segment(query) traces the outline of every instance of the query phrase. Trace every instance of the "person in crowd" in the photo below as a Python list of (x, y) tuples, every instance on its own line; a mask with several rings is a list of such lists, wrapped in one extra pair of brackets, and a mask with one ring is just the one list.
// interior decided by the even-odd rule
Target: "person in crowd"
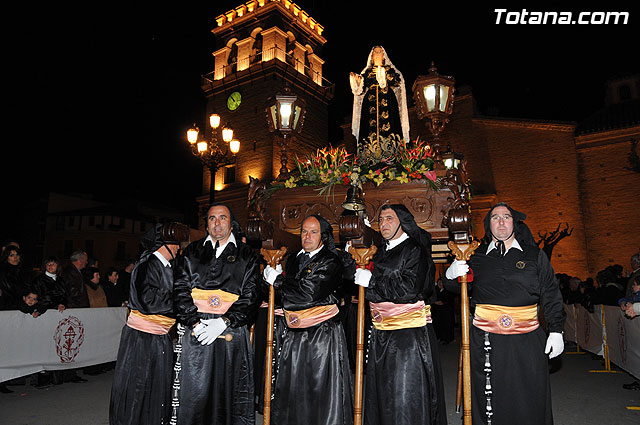
[[(86, 267), (88, 259), (86, 252), (79, 250), (72, 253), (70, 257), (71, 264), (62, 270), (61, 278), (65, 285), (65, 292), (67, 296), (67, 308), (90, 308), (88, 295), (84, 281), (84, 277), (82, 271)], [(76, 369), (65, 370), (64, 377), (64, 382), (82, 383), (88, 380), (79, 376)]]
[[(468, 263), (455, 260), (445, 273), (445, 287), (459, 291), (458, 278), (473, 270), (473, 280), (469, 285), (472, 306), (475, 312), (470, 332), (472, 403), (473, 423), (499, 425), (513, 424), (548, 425), (553, 424), (548, 358), (558, 357), (565, 348), (562, 334), (565, 318), (561, 294), (548, 258), (537, 246), (529, 229), (524, 222), (525, 214), (515, 210), (505, 203), (497, 203), (484, 218), (485, 238)], [(538, 325), (538, 307), (544, 315), (549, 334)]]
[(632, 293), (631, 297), (622, 298), (618, 300), (618, 304), (624, 312), (628, 308), (628, 304), (631, 304), (640, 302), (640, 273), (634, 277), (634, 280), (632, 286)]
[(22, 301), (22, 297), (26, 288), (26, 283), (23, 278), (21, 270), (21, 261), (20, 248), (14, 245), (7, 245), (0, 255), (0, 304), (3, 310), (16, 310)]
[(171, 382), (174, 357), (172, 339), (169, 332), (176, 322), (173, 305), (173, 269), (175, 265), (175, 259), (181, 245), (189, 241), (189, 229), (180, 223), (155, 224), (140, 240), (144, 250), (138, 263), (132, 271), (132, 281), (130, 297), (131, 313), (122, 331), (112, 386), (109, 411), (110, 425), (143, 425), (168, 424), (171, 416)]
[(71, 254), (70, 259), (71, 264), (63, 270), (61, 277), (66, 286), (67, 302), (67, 308), (88, 308), (90, 307), (88, 295), (85, 286), (82, 271), (86, 267), (88, 259), (86, 252), (82, 251), (76, 251)]
[(174, 277), (174, 305), (179, 323), (176, 367), (174, 409), (172, 420), (180, 425), (242, 424), (253, 425), (255, 421), (254, 400), (253, 362), (249, 331), (254, 321), (261, 301), (260, 290), (261, 281), (259, 260), (253, 249), (243, 242), (240, 226), (229, 208), (223, 204), (211, 204), (206, 216), (207, 237), (191, 243), (178, 259)]
[(455, 295), (444, 288), (444, 284), (441, 278), (437, 280), (437, 287), (435, 290), (436, 297), (435, 301), (431, 303), (431, 310), (434, 330), (438, 340), (444, 344), (448, 344), (454, 340), (455, 311), (454, 310), (454, 299)]
[(287, 324), (276, 364), (277, 373), (271, 418), (273, 423), (323, 425), (353, 424), (353, 398), (351, 390), (351, 379), (345, 335), (339, 312), (339, 304), (342, 299), (343, 262), (336, 250), (331, 225), (320, 215), (311, 215), (303, 220), (301, 227), (301, 239), (302, 249), (294, 256), (289, 256), (283, 274), (280, 266), (275, 269), (270, 266), (265, 267), (264, 275), (266, 282), (274, 287), (282, 303)]
[(640, 253), (637, 253), (632, 256), (630, 260), (631, 270), (632, 270), (628, 277), (626, 284), (625, 293), (625, 297), (630, 298), (633, 292), (633, 285), (637, 277), (640, 276)]
[(568, 286), (569, 284), (568, 290), (565, 294), (564, 298), (564, 302), (569, 305), (574, 304), (580, 304), (584, 298), (583, 291), (581, 291), (581, 287), (582, 281), (577, 277), (570, 277), (568, 281)]
[(89, 300), (89, 305), (91, 308), (100, 307), (106, 307), (108, 306), (105, 292), (101, 284), (99, 269), (95, 267), (86, 267), (83, 271), (83, 275), (86, 292)]
[[(631, 265), (632, 271), (629, 277), (627, 287), (627, 296), (618, 303), (627, 317), (632, 318), (640, 314), (640, 252), (631, 256)], [(635, 391), (640, 391), (640, 380), (635, 380), (630, 383), (623, 384), (624, 389)], [(628, 294), (630, 290), (632, 294)]]
[(18, 304), (18, 310), (35, 318), (36, 318), (45, 313), (47, 309), (43, 304), (39, 302), (39, 296), (37, 292), (33, 289), (29, 288), (22, 297), (22, 301)]
[(431, 256), (431, 236), (417, 226), (413, 216), (403, 204), (384, 205), (380, 210), (379, 217), (380, 232), (385, 241), (373, 257), (373, 271), (358, 268), (355, 273), (355, 283), (365, 287), (365, 297), (369, 302), (373, 326), (369, 339), (364, 398), (364, 420), (366, 425), (417, 424), (447, 424), (439, 358), (434, 356), (436, 340), (427, 324), (429, 312), (424, 297), (430, 297), (435, 286), (435, 270)]
[[(67, 300), (64, 283), (59, 275), (60, 269), (60, 263), (56, 256), (49, 256), (44, 261), (42, 266), (43, 272), (35, 277), (31, 284), (39, 295), (40, 302), (48, 309), (56, 310), (61, 313), (66, 309)], [(63, 371), (59, 370), (53, 371), (45, 371), (38, 374), (36, 388), (48, 388), (51, 384), (58, 385), (62, 384), (63, 380)]]
[(131, 279), (131, 274), (136, 262), (137, 261), (134, 258), (128, 259), (124, 266), (118, 273), (119, 276), (118, 279), (119, 284), (122, 285), (123, 293), (125, 297), (124, 301), (125, 305), (128, 303), (129, 291)]
[(609, 266), (597, 273), (596, 279), (599, 285), (593, 300), (593, 304), (614, 305), (614, 306), (618, 305), (618, 300), (625, 296), (625, 288), (618, 280), (616, 274), (618, 269), (612, 266)]
[(102, 280), (101, 284), (106, 296), (108, 307), (119, 307), (126, 305), (125, 300), (128, 298), (125, 293), (129, 289), (119, 282), (119, 271), (114, 267), (109, 267), (105, 274), (107, 278)]
[(66, 309), (67, 299), (65, 291), (65, 286), (59, 275), (60, 264), (56, 256), (49, 256), (43, 263), (43, 272), (33, 280), (32, 285), (40, 295), (41, 302), (49, 309), (55, 309), (61, 312)]

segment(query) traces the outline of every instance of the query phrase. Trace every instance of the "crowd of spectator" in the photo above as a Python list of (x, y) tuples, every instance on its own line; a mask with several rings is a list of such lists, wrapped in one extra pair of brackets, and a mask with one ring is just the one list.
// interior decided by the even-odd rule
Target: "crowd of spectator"
[[(20, 244), (16, 241), (4, 241), (0, 249), (0, 310), (17, 310), (37, 318), (50, 311), (61, 312), (68, 308), (118, 307), (127, 305), (131, 272), (135, 263), (134, 259), (127, 261), (124, 268), (120, 270), (110, 266), (102, 278), (97, 260), (89, 258), (85, 251), (77, 251), (71, 254), (68, 265), (63, 268), (60, 260), (54, 256), (46, 257), (39, 270), (23, 270)], [(45, 372), (37, 373), (35, 387), (44, 388), (66, 382), (86, 382), (87, 380), (79, 376), (76, 370)], [(85, 374), (93, 375), (112, 369), (113, 363), (85, 368)], [(4, 383), (0, 383), (0, 393), (12, 392)]]
[[(595, 281), (591, 278), (584, 280), (564, 274), (556, 275), (563, 297), (564, 304), (581, 304), (587, 311), (594, 313), (594, 305), (619, 306), (628, 318), (632, 319), (637, 316), (640, 309), (640, 253), (636, 253), (630, 259), (631, 271), (625, 274), (623, 265), (615, 264), (607, 267), (597, 273)], [(625, 389), (640, 391), (640, 381), (636, 380), (631, 383), (622, 385)]]

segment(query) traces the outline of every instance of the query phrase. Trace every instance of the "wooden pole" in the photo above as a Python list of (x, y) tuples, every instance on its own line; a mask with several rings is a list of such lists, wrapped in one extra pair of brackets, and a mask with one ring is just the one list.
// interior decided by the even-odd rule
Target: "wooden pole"
[[(365, 319), (364, 314), (365, 308), (365, 302), (364, 287), (359, 286), (357, 321), (356, 359), (355, 388), (354, 425), (362, 425), (363, 387), (364, 349), (364, 329)], [(352, 246), (348, 249), (359, 268), (364, 269), (377, 251), (377, 247), (374, 245), (370, 247), (358, 248)]]
[(462, 365), (463, 367), (463, 363), (462, 342), (459, 351), (459, 358), (458, 369), (457, 380), (456, 403), (456, 414), (461, 412), (462, 401), (463, 373)]
[[(472, 425), (471, 408), (471, 384), (470, 361), (469, 314), (469, 305), (467, 283), (467, 275), (460, 276), (461, 286), (461, 315), (462, 337), (462, 358), (463, 380), (463, 393), (464, 397), (463, 412), (464, 425)], [(459, 243), (449, 242), (448, 245), (458, 261), (468, 261), (475, 250), (481, 244), (475, 240), (470, 243)]]
[[(264, 402), (263, 413), (263, 425), (270, 425), (271, 393), (272, 364), (273, 358), (273, 341), (275, 301), (275, 292), (273, 285), (269, 285), (269, 291), (267, 325), (267, 338), (266, 345), (265, 368)], [(268, 265), (275, 269), (280, 263), (287, 250), (284, 246), (279, 249), (268, 249), (262, 248), (261, 253), (265, 259)]]

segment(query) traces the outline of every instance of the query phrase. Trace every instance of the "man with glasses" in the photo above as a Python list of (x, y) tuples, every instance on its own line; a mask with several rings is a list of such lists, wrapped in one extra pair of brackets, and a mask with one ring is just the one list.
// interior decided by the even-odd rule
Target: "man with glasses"
[[(562, 332), (565, 318), (561, 295), (552, 267), (545, 253), (538, 248), (528, 227), (523, 221), (527, 216), (504, 203), (499, 203), (492, 208), (484, 219), (485, 235), (483, 243), (467, 263), (455, 260), (445, 273), (447, 289), (459, 291), (457, 279), (472, 270), (472, 280), (469, 284), (471, 300), (471, 310), (475, 312), (470, 330), (472, 405), (473, 423), (498, 425), (515, 423), (536, 425), (553, 424), (547, 356), (553, 358), (561, 354), (564, 348)], [(547, 330), (539, 326), (538, 311), (544, 315)]]

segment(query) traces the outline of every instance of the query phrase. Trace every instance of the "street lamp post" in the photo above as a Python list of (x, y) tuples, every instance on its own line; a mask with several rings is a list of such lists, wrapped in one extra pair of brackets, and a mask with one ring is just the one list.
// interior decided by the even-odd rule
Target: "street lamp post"
[(209, 122), (211, 129), (211, 135), (209, 139), (198, 139), (199, 133), (199, 128), (195, 125), (187, 131), (187, 139), (192, 148), (192, 153), (201, 160), (202, 164), (210, 170), (210, 179), (209, 202), (213, 203), (215, 199), (215, 177), (216, 173), (219, 168), (232, 163), (236, 161), (236, 155), (240, 148), (240, 142), (233, 137), (233, 129), (227, 124), (222, 127), (221, 132), (223, 141), (226, 145), (221, 145), (218, 139), (218, 133), (221, 121), (221, 117), (214, 113), (209, 116)]
[(282, 181), (287, 179), (289, 175), (289, 171), (287, 166), (288, 160), (287, 152), (288, 138), (293, 137), (296, 133), (300, 133), (302, 129), (306, 112), (306, 102), (293, 93), (288, 86), (284, 88), (283, 93), (278, 93), (274, 97), (269, 99), (266, 114), (270, 132), (279, 132), (281, 136), (280, 144), (281, 148), (281, 166), (277, 180)]
[(437, 160), (441, 160), (440, 154), (439, 137), (445, 126), (449, 121), (449, 116), (451, 115), (454, 95), (454, 87), (455, 81), (453, 77), (449, 76), (443, 76), (439, 74), (433, 62), (431, 62), (428, 76), (419, 75), (413, 85), (413, 93), (416, 106), (417, 115), (420, 120), (426, 118), (426, 124), (433, 136), (433, 149)]

